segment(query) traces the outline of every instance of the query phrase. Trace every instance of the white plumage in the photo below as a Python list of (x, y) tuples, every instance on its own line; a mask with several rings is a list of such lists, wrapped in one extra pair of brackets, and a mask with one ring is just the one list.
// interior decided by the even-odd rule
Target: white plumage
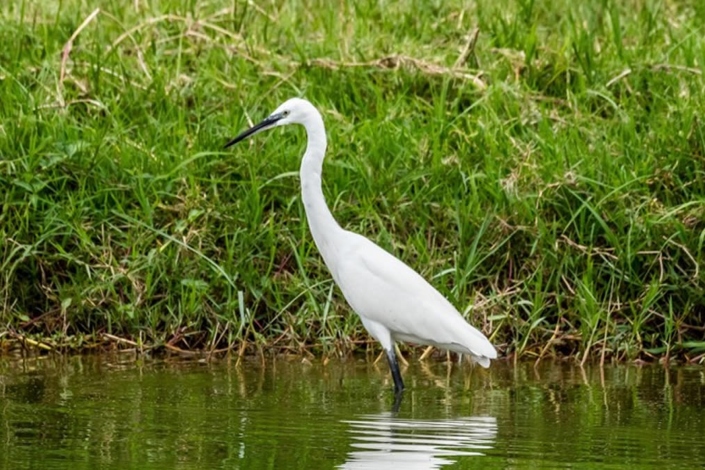
[(226, 148), (264, 129), (289, 124), (302, 124), (307, 131), (308, 143), (301, 164), (300, 174), (303, 200), (310, 230), (324, 261), (349, 304), (360, 317), (365, 328), (385, 349), (398, 394), (404, 389), (394, 351), (394, 341), (402, 341), (433, 346), (468, 355), (481, 366), (486, 367), (497, 357), (496, 350), (483, 334), (465, 321), (455, 307), (413, 269), (371, 241), (360, 235), (343, 229), (336, 222), (326, 204), (321, 187), (321, 176), (327, 141), (322, 117), (315, 107), (306, 100), (294, 98), (285, 102), (267, 118), (229, 142)]

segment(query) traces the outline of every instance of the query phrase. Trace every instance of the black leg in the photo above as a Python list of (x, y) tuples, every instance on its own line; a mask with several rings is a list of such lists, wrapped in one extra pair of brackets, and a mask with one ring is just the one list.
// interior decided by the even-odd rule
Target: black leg
[(386, 351), (389, 364), (395, 387), (394, 389), (397, 396), (401, 394), (404, 390), (404, 386), (399, 367), (394, 350), (393, 345), (391, 350)]
[(398, 392), (400, 393), (395, 393), (395, 396), (392, 408), (392, 412), (393, 414), (397, 414), (399, 412), (400, 408), (403, 398), (403, 392)]

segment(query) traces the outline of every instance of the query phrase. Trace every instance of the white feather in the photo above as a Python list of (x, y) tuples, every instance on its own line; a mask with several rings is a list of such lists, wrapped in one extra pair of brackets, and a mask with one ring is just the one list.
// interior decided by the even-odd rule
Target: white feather
[(465, 320), (450, 302), (410, 267), (366, 238), (341, 228), (328, 209), (321, 188), (321, 176), (327, 141), (322, 117), (315, 107), (305, 100), (295, 98), (287, 101), (265, 120), (231, 141), (231, 145), (249, 136), (271, 127), (289, 124), (302, 124), (306, 130), (308, 140), (300, 170), (303, 202), (312, 236), (325, 262), (346, 299), (371, 335), (380, 342), (388, 354), (395, 378), (395, 387), (399, 392), (403, 387), (394, 356), (393, 342), (401, 341), (430, 345), (471, 356), (481, 367), (487, 367), (497, 356), (496, 350), (485, 336)]

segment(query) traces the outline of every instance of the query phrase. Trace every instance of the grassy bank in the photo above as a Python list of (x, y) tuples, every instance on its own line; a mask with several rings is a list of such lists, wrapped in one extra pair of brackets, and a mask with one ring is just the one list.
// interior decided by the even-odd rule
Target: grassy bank
[(324, 191), (340, 225), (368, 236), (416, 268), (509, 356), (569, 355), (624, 360), (671, 357), (700, 362), (705, 354), (705, 177), (704, 8), (699, 1), (571, 1), (317, 2), (148, 1), (122, 2), (16, 2), (0, 5), (0, 323), (0, 339), (7, 349), (19, 340), (47, 349), (100, 347), (309, 352), (330, 355), (368, 347), (368, 335), (337, 291), (309, 236), (299, 195), (297, 172), (304, 137), (301, 130), (275, 131), (229, 151), (220, 151), (225, 141), (291, 96), (306, 96), (322, 110), (329, 132), (329, 156), (324, 167)]

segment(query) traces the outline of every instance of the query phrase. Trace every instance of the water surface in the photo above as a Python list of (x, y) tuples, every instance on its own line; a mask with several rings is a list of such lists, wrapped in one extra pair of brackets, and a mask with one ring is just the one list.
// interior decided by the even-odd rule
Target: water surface
[(232, 361), (139, 360), (116, 357), (76, 357), (70, 358), (0, 359), (0, 469), (92, 469), (96, 468), (175, 469), (189, 468), (286, 469), (596, 468), (702, 468), (705, 462), (705, 370), (701, 367), (618, 366), (581, 368), (571, 364), (511, 365), (495, 362), (490, 370), (434, 362), (412, 365), (403, 371), (408, 389), (398, 412), (392, 412), (392, 384), (386, 367), (355, 360), (322, 364), (303, 363), (300, 359), (244, 362), (238, 366)]

